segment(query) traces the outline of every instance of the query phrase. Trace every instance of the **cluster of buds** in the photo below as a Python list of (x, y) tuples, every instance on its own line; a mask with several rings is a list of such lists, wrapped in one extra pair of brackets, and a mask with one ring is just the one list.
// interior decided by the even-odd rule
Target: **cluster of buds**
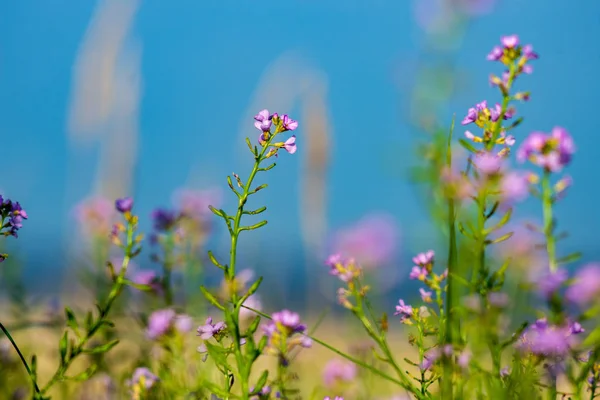
[[(282, 148), (292, 155), (297, 151), (296, 142), (296, 138), (294, 134), (284, 142), (271, 143), (273, 137), (283, 132), (295, 130), (298, 126), (298, 122), (292, 119), (287, 115), (280, 116), (276, 113), (271, 115), (268, 110), (264, 109), (255, 116), (255, 127), (261, 131), (258, 141), (260, 145), (264, 147), (267, 146), (271, 147), (267, 153), (266, 158), (277, 156), (278, 150)], [(274, 132), (270, 132), (273, 125), (275, 128)]]
[[(5, 200), (0, 194), (0, 214), (2, 219), (0, 231), (4, 236), (10, 236), (18, 237), (18, 230), (23, 226), (22, 224), (23, 220), (28, 218), (26, 211), (22, 209), (22, 208), (18, 202), (14, 202), (8, 199)], [(3, 259), (0, 256), (0, 263)]]
[[(433, 250), (430, 250), (426, 252), (417, 254), (412, 260), (415, 265), (413, 267), (409, 276), (410, 279), (415, 280), (419, 280), (423, 282), (431, 289), (436, 290), (440, 290), (441, 284), (447, 277), (448, 271), (446, 270), (440, 275), (433, 273), (433, 269), (435, 261), (435, 254)], [(429, 291), (424, 293), (430, 293)], [(421, 291), (423, 297), (423, 290), (422, 292)]]
[(338, 288), (337, 295), (338, 303), (349, 310), (353, 310), (355, 306), (348, 298), (352, 296), (360, 298), (365, 297), (369, 289), (369, 286), (364, 286), (360, 284), (359, 279), (362, 275), (363, 271), (354, 258), (345, 259), (339, 254), (333, 254), (327, 259), (325, 263), (330, 269), (329, 271), (330, 275), (336, 276), (343, 282), (348, 285), (344, 288)]
[[(517, 35), (509, 35), (501, 38), (501, 46), (495, 46), (486, 58), (490, 61), (499, 61), (508, 69), (503, 72), (502, 77), (494, 75), (490, 75), (490, 83), (494, 86), (498, 86), (504, 95), (507, 96), (511, 86), (515, 78), (522, 73), (529, 74), (533, 73), (533, 68), (528, 62), (539, 58), (538, 54), (534, 52), (532, 45), (520, 45), (519, 39)], [(529, 100), (529, 93), (519, 93), (513, 97), (518, 100)]]
[(287, 367), (288, 363), (288, 356), (292, 350), (299, 347), (308, 348), (312, 346), (312, 340), (306, 334), (306, 325), (301, 323), (299, 314), (287, 310), (283, 310), (273, 314), (271, 322), (267, 325), (263, 326), (263, 330), (268, 339), (268, 344), (266, 350), (268, 354), (278, 356), (281, 364)]
[(493, 133), (502, 120), (507, 120), (512, 118), (516, 112), (514, 108), (508, 108), (502, 115), (502, 107), (499, 103), (493, 107), (489, 108), (485, 100), (468, 109), (467, 115), (462, 119), (462, 125), (474, 124), (483, 130), (483, 136), (478, 136), (467, 130), (465, 133), (466, 138), (475, 143), (487, 143), (493, 141), (494, 145), (500, 145), (504, 147), (499, 154), (501, 156), (507, 156), (510, 151), (510, 147), (515, 144), (515, 138), (511, 135), (507, 135), (503, 127), (498, 137), (494, 137)]
[(521, 163), (527, 160), (549, 172), (560, 172), (565, 166), (569, 164), (575, 151), (574, 141), (568, 132), (563, 127), (556, 127), (548, 134), (541, 132), (535, 132), (531, 133), (518, 150), (517, 157)]

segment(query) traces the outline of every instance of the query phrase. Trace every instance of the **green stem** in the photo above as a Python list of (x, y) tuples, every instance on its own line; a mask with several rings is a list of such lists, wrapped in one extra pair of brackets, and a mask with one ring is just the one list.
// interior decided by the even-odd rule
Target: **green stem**
[(0, 328), (8, 338), (15, 350), (18, 354), (32, 382), (33, 387), (36, 395), (41, 395), (41, 393), (37, 383), (36, 379), (27, 362), (21, 351), (9, 332), (0, 321)]
[(72, 349), (70, 355), (59, 367), (49, 382), (45, 385), (41, 391), (42, 394), (46, 394), (51, 387), (56, 383), (63, 380), (65, 377), (64, 375), (76, 357), (84, 352), (84, 348), (97, 331), (104, 325), (105, 319), (108, 315), (115, 301), (120, 293), (125, 283), (125, 274), (131, 258), (134, 244), (134, 228), (132, 223), (128, 220), (127, 231), (127, 238), (125, 250), (125, 255), (122, 264), (120, 272), (109, 294), (105, 305), (99, 307), (99, 316), (95, 323), (93, 324), (84, 337), (80, 339), (78, 344)]
[(165, 303), (168, 308), (173, 304), (173, 296), (171, 280), (171, 276), (173, 265), (173, 253), (174, 249), (173, 236), (173, 232), (169, 232), (167, 238), (164, 250), (163, 270), (163, 274), (162, 283)]
[(553, 195), (550, 183), (550, 171), (545, 170), (542, 180), (542, 194), (543, 210), (544, 230), (544, 234), (546, 238), (546, 246), (550, 271), (555, 272), (557, 268), (555, 244), (555, 240), (553, 232), (554, 228), (553, 212), (552, 208), (553, 202)]

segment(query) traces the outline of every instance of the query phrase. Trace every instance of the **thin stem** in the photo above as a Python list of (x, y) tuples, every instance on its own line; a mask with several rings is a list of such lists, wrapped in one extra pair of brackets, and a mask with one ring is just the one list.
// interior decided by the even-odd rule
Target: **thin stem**
[(543, 209), (544, 231), (546, 239), (546, 246), (550, 271), (554, 273), (557, 269), (556, 255), (555, 242), (555, 238), (553, 233), (554, 227), (553, 212), (552, 208), (553, 202), (553, 195), (550, 183), (550, 171), (545, 170), (542, 180), (542, 195)]
[(40, 395), (41, 393), (37, 383), (36, 379), (29, 366), (25, 358), (14, 340), (9, 332), (0, 321), (0, 328), (8, 338), (15, 350), (18, 354), (32, 382), (34, 390), (37, 395)]

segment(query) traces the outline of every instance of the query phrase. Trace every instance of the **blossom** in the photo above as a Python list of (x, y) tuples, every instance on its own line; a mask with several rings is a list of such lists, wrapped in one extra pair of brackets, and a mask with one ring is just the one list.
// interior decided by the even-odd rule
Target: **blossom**
[(331, 396), (327, 396), (322, 400), (344, 400), (344, 398), (339, 396), (335, 396), (334, 398), (329, 397)]
[(323, 379), (325, 386), (330, 388), (333, 387), (338, 383), (350, 383), (354, 381), (357, 376), (358, 372), (356, 364), (338, 359), (331, 360), (325, 365), (323, 373)]
[(489, 176), (498, 174), (500, 172), (502, 165), (502, 158), (489, 152), (485, 152), (476, 155), (473, 162), (477, 169), (482, 173)]
[(244, 306), (260, 311), (262, 308), (262, 304), (258, 295), (254, 294), (247, 298), (240, 309), (239, 315), (241, 320), (246, 320), (251, 318), (255, 316), (255, 312), (250, 310)]
[(577, 272), (574, 278), (574, 282), (566, 289), (565, 298), (569, 301), (578, 305), (584, 305), (590, 303), (597, 298), (598, 294), (600, 294), (600, 264), (594, 263), (585, 266)]
[(155, 271), (149, 270), (139, 270), (134, 273), (132, 280), (135, 284), (149, 286), (150, 290), (156, 293), (161, 292), (162, 288), (159, 277)]
[(393, 219), (390, 215), (379, 213), (371, 213), (362, 218), (354, 224), (338, 231), (333, 238), (333, 250), (338, 253), (346, 254), (350, 255), (366, 268), (371, 268), (380, 266), (390, 261), (394, 256), (400, 236), (398, 228)]
[(206, 340), (218, 335), (226, 328), (226, 324), (222, 321), (215, 324), (211, 323), (213, 322), (212, 317), (208, 317), (205, 322), (205, 324), (198, 327), (197, 332), (201, 339)]
[(264, 132), (269, 132), (272, 124), (272, 117), (267, 109), (264, 109), (258, 113), (254, 118), (255, 119), (255, 123), (254, 124), (256, 128)]
[(330, 275), (336, 276), (342, 281), (346, 283), (350, 282), (361, 274), (361, 269), (356, 263), (356, 261), (352, 258), (345, 260), (342, 258), (340, 254), (337, 253), (330, 256), (327, 260), (325, 264), (330, 267)]
[[(0, 213), (4, 219), (8, 217), (8, 221), (3, 224), (5, 225), (0, 227), (0, 231), (2, 229), (8, 228), (9, 230), (2, 233), (6, 236), (11, 235), (18, 238), (18, 230), (22, 228), (22, 223), (24, 219), (28, 219), (28, 215), (26, 211), (22, 208), (19, 202), (14, 202), (8, 199), (5, 200), (0, 194)], [(6, 258), (2, 255), (0, 262)]]
[(430, 291), (426, 291), (425, 289), (421, 288), (419, 290), (422, 300), (427, 303), (432, 302), (432, 292)]
[(502, 199), (507, 203), (511, 203), (517, 201), (521, 201), (525, 200), (529, 193), (530, 183), (530, 174), (520, 172), (512, 171), (503, 175), (500, 181), (500, 188)]
[(568, 278), (568, 274), (566, 270), (560, 269), (554, 272), (551, 272), (542, 277), (538, 282), (538, 290), (541, 295), (546, 299), (550, 299), (554, 294), (563, 284)]
[(296, 152), (297, 148), (295, 141), (296, 141), (296, 136), (294, 135), (293, 134), (290, 138), (285, 141), (284, 146), (285, 150), (289, 152), (287, 153), (293, 154)]
[(412, 260), (416, 265), (423, 267), (434, 264), (434, 260), (435, 254), (433, 250), (429, 250), (426, 252), (417, 254)]
[(291, 130), (289, 131), (295, 130), (298, 126), (298, 122), (294, 120), (292, 120), (287, 114), (282, 116), (282, 125), (285, 130)]
[(519, 37), (516, 35), (501, 36), (501, 46), (495, 46), (487, 56), (487, 60), (492, 61), (501, 61), (504, 65), (508, 66), (513, 62), (518, 60), (519, 61), (518, 65), (521, 72), (531, 73), (531, 67), (525, 64), (527, 61), (534, 60), (539, 58), (538, 54), (533, 51), (533, 47), (529, 44), (522, 46), (521, 47)]
[(293, 349), (298, 346), (307, 348), (312, 346), (312, 340), (306, 334), (306, 325), (301, 323), (299, 314), (285, 309), (272, 315), (272, 321), (263, 327), (263, 331), (268, 338), (268, 347), (267, 351), (271, 354), (278, 355), (284, 363), (287, 363), (286, 355)]
[(417, 266), (413, 266), (413, 267), (410, 274), (409, 275), (409, 279), (413, 279), (411, 280), (417, 279), (423, 281), (425, 280), (429, 273), (427, 269), (422, 267)]
[(177, 315), (175, 311), (171, 309), (164, 309), (155, 311), (149, 316), (148, 325), (146, 332), (148, 339), (155, 340), (168, 334), (174, 329), (181, 333), (185, 333), (191, 330), (191, 318), (186, 315)]
[(148, 368), (144, 367), (138, 367), (134, 372), (131, 380), (129, 381), (130, 385), (135, 386), (139, 385), (146, 389), (150, 389), (155, 383), (159, 381), (159, 378), (151, 372)]
[(405, 322), (405, 321), (413, 316), (413, 307), (407, 304), (402, 300), (404, 299), (399, 299), (399, 303), (396, 307), (396, 311), (393, 315), (399, 315), (400, 317), (400, 322)]
[(117, 211), (121, 213), (130, 212), (133, 206), (133, 199), (130, 197), (124, 197), (126, 198), (121, 198), (116, 200), (115, 203), (115, 207)]
[(472, 355), (470, 351), (468, 350), (463, 350), (465, 351), (461, 352), (457, 358), (457, 363), (460, 367), (465, 369), (468, 368)]
[(164, 232), (169, 230), (173, 228), (179, 216), (175, 211), (160, 208), (154, 210), (151, 215), (153, 222), (153, 227), (156, 231), (160, 232)]
[(517, 157), (520, 162), (528, 160), (534, 164), (552, 172), (559, 172), (564, 167), (569, 164), (575, 151), (575, 148), (573, 140), (567, 131), (561, 127), (555, 127), (549, 135), (542, 132), (532, 132), (529, 136), (522, 144), (517, 153)]
[[(484, 100), (473, 107), (469, 108), (466, 115), (461, 122), (463, 126), (474, 123), (481, 128), (485, 128), (488, 123), (498, 121), (502, 112), (502, 106), (498, 104), (491, 108), (488, 108), (487, 101)], [(513, 110), (509, 109), (504, 112), (503, 119), (506, 120), (512, 118), (514, 114)]]
[(575, 343), (574, 332), (579, 333), (577, 328), (574, 331), (573, 326), (556, 326), (548, 324), (547, 319), (539, 319), (524, 332), (520, 339), (520, 343), (516, 346), (523, 350), (527, 350), (535, 354), (541, 355), (549, 357), (556, 356), (563, 356), (569, 352)]

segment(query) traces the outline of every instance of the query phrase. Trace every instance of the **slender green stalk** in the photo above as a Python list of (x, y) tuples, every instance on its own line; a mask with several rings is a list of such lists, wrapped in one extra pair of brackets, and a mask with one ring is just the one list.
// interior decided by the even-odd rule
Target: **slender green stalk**
[(542, 195), (543, 211), (544, 233), (546, 240), (546, 246), (550, 271), (554, 273), (557, 269), (555, 242), (554, 232), (553, 234), (554, 227), (553, 212), (552, 208), (553, 202), (553, 194), (550, 182), (550, 172), (545, 169), (542, 181)]
[(104, 306), (99, 306), (99, 316), (88, 330), (84, 337), (81, 338), (76, 346), (71, 349), (70, 356), (64, 360), (50, 380), (41, 391), (42, 395), (45, 395), (53, 385), (65, 379), (65, 375), (72, 363), (78, 355), (84, 353), (85, 347), (102, 326), (106, 324), (106, 319), (115, 301), (121, 292), (123, 287), (126, 283), (125, 274), (131, 258), (133, 254), (133, 248), (135, 243), (134, 238), (134, 224), (130, 221), (128, 221), (126, 236), (125, 256), (124, 256), (120, 272), (117, 276)]
[(28, 374), (32, 381), (33, 388), (35, 393), (35, 397), (38, 397), (42, 394), (38, 386), (36, 379), (25, 358), (10, 333), (4, 326), (0, 321), (0, 328), (8, 338), (16, 352), (17, 352)]

